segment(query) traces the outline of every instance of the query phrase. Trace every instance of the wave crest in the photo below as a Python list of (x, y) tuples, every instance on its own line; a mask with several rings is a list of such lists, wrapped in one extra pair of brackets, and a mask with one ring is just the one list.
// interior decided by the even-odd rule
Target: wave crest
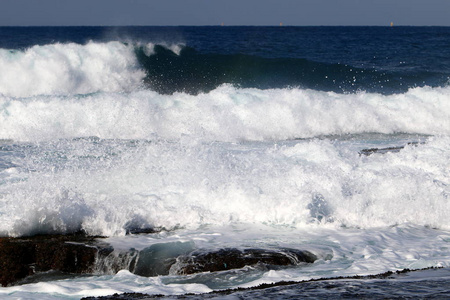
[(98, 43), (90, 42), (85, 45), (72, 43), (64, 44), (54, 44), (39, 46), (34, 46), (25, 50), (12, 50), (0, 49), (0, 94), (11, 97), (27, 97), (39, 95), (63, 95), (86, 94), (102, 91), (107, 92), (115, 92), (130, 91), (137, 88), (141, 85), (145, 74), (141, 69), (135, 55), (133, 46), (118, 42)]
[(337, 134), (354, 134), (372, 132), (389, 134), (398, 132), (437, 135), (442, 134), (450, 134), (450, 88), (414, 88), (403, 94), (385, 95), (370, 93), (342, 94), (300, 89), (274, 89), (270, 90), (250, 89), (240, 89), (228, 85), (224, 85), (210, 92), (197, 95), (178, 93), (171, 95), (161, 95), (155, 92), (145, 90), (129, 93), (101, 93), (85, 96), (63, 97), (36, 97), (32, 99), (12, 99), (0, 96), (0, 139), (11, 139), (19, 141), (29, 141), (94, 136), (101, 138), (128, 139), (152, 139), (156, 136), (167, 139), (177, 139), (184, 136), (212, 141), (242, 141), (281, 140)]

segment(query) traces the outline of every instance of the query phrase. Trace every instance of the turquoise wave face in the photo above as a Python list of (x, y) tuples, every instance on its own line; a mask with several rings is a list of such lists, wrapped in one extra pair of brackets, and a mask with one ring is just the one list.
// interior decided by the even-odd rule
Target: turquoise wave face
[(342, 93), (353, 93), (358, 91), (375, 92), (383, 94), (405, 93), (410, 88), (427, 85), (434, 87), (447, 85), (448, 79), (447, 74), (441, 72), (404, 68), (380, 70), (372, 67), (356, 67), (348, 64), (319, 62), (302, 58), (282, 57), (274, 58), (243, 54), (231, 54), (201, 53), (190, 47), (184, 47), (179, 53), (175, 53), (167, 47), (162, 45), (155, 45), (150, 56), (144, 47), (136, 47), (136, 54), (139, 62), (147, 75), (145, 79), (148, 88), (163, 94), (171, 94), (175, 92), (183, 92), (194, 94), (210, 91), (223, 84), (231, 84), (239, 87), (265, 89), (294, 87)]

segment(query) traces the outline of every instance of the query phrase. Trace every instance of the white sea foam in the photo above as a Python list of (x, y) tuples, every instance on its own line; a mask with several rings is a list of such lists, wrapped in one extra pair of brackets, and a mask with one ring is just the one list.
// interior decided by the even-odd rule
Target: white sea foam
[(123, 270), (112, 276), (103, 276), (95, 278), (79, 278), (75, 280), (66, 280), (51, 282), (43, 282), (0, 289), (1, 298), (10, 299), (78, 299), (89, 296), (98, 297), (111, 295), (115, 293), (124, 293), (129, 292), (155, 294), (167, 294), (206, 293), (212, 290), (202, 284), (178, 284), (164, 285), (158, 277), (152, 278), (145, 278), (131, 274), (129, 271)]
[(223, 225), (238, 223), (265, 224), (302, 228), (319, 226), (336, 228), (341, 226), (364, 228), (410, 223), (449, 230), (450, 160), (449, 137), (429, 138), (426, 144), (409, 146), (397, 153), (361, 156), (345, 143), (324, 140), (294, 141), (279, 145), (271, 143), (208, 143), (187, 139), (176, 141), (126, 142), (89, 139), (42, 142), (36, 147), (25, 144), (16, 149), (21, 156), (14, 160), (16, 167), (2, 170), (2, 182), (0, 186), (2, 223), (0, 227), (1, 234), (15, 236), (39, 233), (69, 232), (82, 228), (89, 233), (109, 236), (124, 235), (128, 224), (140, 227), (158, 226), (169, 229), (178, 227), (195, 228), (208, 224)]
[[(2, 222), (0, 229), (2, 235), (19, 235), (43, 232), (67, 232), (82, 228), (90, 233), (106, 235), (124, 235), (126, 222), (141, 222), (143, 226), (159, 226), (173, 228), (179, 225), (195, 228), (204, 224), (227, 224), (235, 222), (262, 223), (299, 227), (312, 225), (362, 227), (387, 226), (408, 222), (449, 229), (448, 213), (450, 111), (449, 88), (415, 88), (403, 94), (386, 96), (375, 94), (339, 94), (297, 89), (256, 90), (223, 86), (213, 91), (195, 96), (184, 94), (164, 95), (144, 90), (127, 93), (99, 93), (82, 96), (39, 96), (27, 98), (0, 97), (0, 138), (24, 142), (0, 158), (4, 170), (0, 172), (0, 184)], [(356, 134), (364, 132), (394, 133), (403, 132), (437, 135), (424, 145), (406, 147), (402, 152), (360, 157), (354, 144), (324, 140), (284, 141), (288, 139), (347, 133)], [(103, 138), (78, 139), (92, 136)]]
[(145, 74), (140, 68), (135, 55), (133, 46), (118, 42), (100, 43), (91, 42), (84, 45), (71, 43), (65, 44), (53, 44), (40, 46), (36, 45), (25, 50), (12, 50), (0, 49), (0, 94), (10, 97), (26, 97), (38, 95), (68, 95), (92, 93), (100, 91), (113, 92), (129, 91), (136, 88), (140, 85)]
[(12, 98), (0, 95), (0, 138), (21, 141), (34, 141), (76, 137), (95, 136), (102, 138), (129, 139), (150, 139), (157, 135), (162, 138), (177, 139), (185, 135), (209, 141), (278, 140), (312, 137), (322, 135), (371, 132), (388, 133), (401, 132), (437, 135), (441, 134), (450, 135), (450, 87), (440, 88), (414, 88), (403, 94), (387, 95), (365, 93), (349, 94), (340, 94), (299, 89), (277, 89), (271, 90), (241, 89), (230, 86), (222, 86), (208, 93), (196, 95), (177, 93), (173, 95), (161, 95), (155, 92), (145, 90), (126, 93), (99, 93), (82, 96), (39, 96), (27, 98)]

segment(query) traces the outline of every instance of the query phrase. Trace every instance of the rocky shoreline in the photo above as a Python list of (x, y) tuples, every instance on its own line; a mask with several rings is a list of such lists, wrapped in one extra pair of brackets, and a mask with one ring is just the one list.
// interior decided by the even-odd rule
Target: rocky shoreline
[(191, 243), (165, 243), (152, 245), (139, 251), (135, 249), (130, 249), (125, 252), (115, 252), (113, 247), (105, 242), (103, 237), (95, 236), (88, 236), (82, 233), (66, 235), (42, 235), (30, 237), (11, 238), (11, 237), (0, 238), (0, 285), (7, 286), (30, 282), (27, 277), (44, 278), (45, 272), (57, 273), (61, 276), (113, 274), (122, 269), (126, 269), (135, 274), (148, 277), (162, 275), (184, 275), (205, 272), (213, 272), (240, 268), (260, 264), (271, 266), (289, 266), (312, 263), (318, 258), (309, 251), (294, 249), (260, 249), (256, 248), (238, 249), (234, 248), (208, 249), (195, 249)]
[[(382, 299), (449, 299), (450, 288), (447, 281), (450, 277), (450, 269), (438, 268), (431, 268), (413, 270), (407, 269), (399, 270), (394, 272), (390, 271), (375, 275), (326, 278), (313, 279), (299, 282), (293, 281), (284, 281), (267, 284), (262, 284), (254, 287), (246, 288), (239, 288), (216, 291), (204, 294), (195, 294), (173, 295), (168, 296), (162, 295), (154, 295), (138, 293), (127, 293), (98, 297), (86, 297), (81, 300), (133, 300), (156, 299), (221, 299), (231, 297), (230, 299), (294, 299), (303, 298), (324, 299), (355, 299), (359, 298)], [(424, 271), (435, 272), (443, 270), (445, 273), (442, 278), (429, 280), (425, 279), (420, 280), (414, 279), (408, 280), (404, 278), (409, 274)]]
[[(104, 236), (88, 236), (82, 233), (66, 235), (45, 235), (15, 238), (0, 238), (0, 283), (4, 286), (16, 285), (74, 277), (105, 274), (101, 262), (109, 264), (111, 275), (121, 269), (126, 269), (135, 274), (143, 276), (172, 275), (180, 275), (204, 272), (215, 272), (232, 269), (236, 269), (252, 265), (263, 264), (270, 268), (313, 263), (317, 259), (314, 254), (303, 250), (282, 248), (276, 249), (262, 249), (252, 248), (240, 249), (232, 248), (210, 249), (194, 249), (193, 244), (180, 242), (155, 244), (141, 250), (130, 249), (126, 252), (115, 251), (112, 246), (105, 242)], [(173, 295), (169, 296), (134, 293), (115, 294), (108, 296), (82, 298), (86, 300), (108, 300), (167, 299), (219, 299), (230, 296), (236, 298), (293, 299), (300, 295), (324, 299), (334, 299), (344, 293), (351, 298), (368, 298), (384, 299), (388, 296), (393, 299), (412, 299), (416, 296), (439, 299), (450, 293), (448, 282), (450, 278), (450, 269), (429, 268), (418, 270), (404, 270), (373, 275), (313, 279), (299, 282), (293, 281), (285, 281), (261, 285), (250, 288), (227, 289), (199, 295), (195, 294)], [(409, 274), (416, 271), (424, 271), (423, 275), (408, 281)], [(439, 270), (443, 273), (438, 276), (427, 272), (433, 272)]]
[(64, 273), (80, 274), (91, 273), (98, 252), (102, 247), (97, 237), (87, 236), (83, 234), (71, 234), (69, 235), (41, 235), (30, 237), (22, 237), (18, 238), (4, 237), (0, 238), (0, 285), (7, 286), (16, 283), (28, 276), (51, 270), (60, 271)]

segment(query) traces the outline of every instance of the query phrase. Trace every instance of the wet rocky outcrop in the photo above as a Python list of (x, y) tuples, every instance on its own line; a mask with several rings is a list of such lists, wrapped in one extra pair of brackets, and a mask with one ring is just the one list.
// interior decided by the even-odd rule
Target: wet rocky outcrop
[(73, 234), (71, 235), (43, 235), (30, 237), (12, 238), (8, 237), (0, 238), (0, 282), (1, 286), (46, 280), (46, 276), (70, 276), (82, 274), (115, 274), (118, 270), (126, 269), (135, 274), (148, 277), (162, 275), (181, 275), (205, 272), (212, 272), (236, 269), (259, 264), (270, 266), (288, 266), (314, 262), (318, 258), (310, 252), (294, 249), (251, 249), (224, 248), (219, 250), (195, 249), (194, 242), (174, 242), (153, 244), (141, 250), (137, 250), (132, 248), (125, 251), (118, 251), (98, 237), (87, 236), (83, 234)]
[(96, 243), (96, 237), (89, 237), (82, 234), (77, 234), (73, 235), (45, 235), (29, 237), (14, 238), (6, 237), (0, 238), (0, 285), (6, 286), (16, 282), (28, 276), (41, 272), (52, 270), (68, 273), (74, 273), (79, 274), (91, 272), (95, 262), (99, 246)]
[(311, 252), (294, 249), (247, 249), (225, 248), (217, 250), (195, 250), (195, 245), (191, 242), (171, 242), (152, 245), (139, 251), (132, 249), (126, 252), (118, 252), (112, 251), (106, 255), (101, 251), (96, 267), (99, 273), (114, 273), (122, 269), (127, 269), (131, 272), (137, 275), (149, 277), (161, 275), (184, 275), (205, 272), (212, 272), (243, 268), (243, 267), (261, 264), (269, 266), (290, 266), (313, 262), (318, 258)]
[(262, 249), (243, 249), (227, 248), (209, 252), (202, 252), (198, 251), (178, 257), (176, 262), (170, 269), (170, 273), (176, 275), (192, 274), (202, 272), (211, 272), (242, 268), (246, 266), (250, 266), (258, 264), (262, 264), (274, 266), (283, 266), (298, 265), (302, 263), (312, 263), (318, 258), (309, 251), (305, 251), (294, 249), (278, 249), (274, 250)]

